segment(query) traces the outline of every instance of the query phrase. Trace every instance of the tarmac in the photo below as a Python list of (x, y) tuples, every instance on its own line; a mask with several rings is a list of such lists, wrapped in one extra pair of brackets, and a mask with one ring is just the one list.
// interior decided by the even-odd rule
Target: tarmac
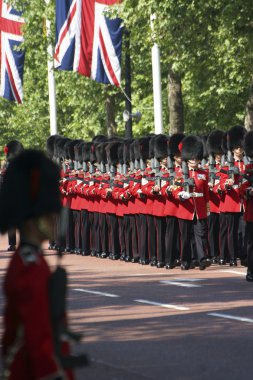
[[(82, 342), (73, 348), (75, 352), (86, 352), (90, 359), (90, 366), (76, 370), (76, 380), (233, 380), (252, 378), (253, 326), (253, 284), (245, 281), (246, 268), (240, 266), (234, 267), (213, 265), (204, 271), (197, 269), (183, 271), (179, 268), (169, 270), (112, 260), (66, 254), (62, 262), (68, 273), (68, 312), (71, 329), (84, 335)], [(1, 292), (0, 297), (1, 335), (3, 329), (2, 320), (4, 301), (2, 291), (2, 283), (11, 253), (7, 252), (7, 239), (4, 235), (0, 240), (0, 270)], [(53, 270), (57, 261), (55, 252), (44, 250), (48, 261)]]

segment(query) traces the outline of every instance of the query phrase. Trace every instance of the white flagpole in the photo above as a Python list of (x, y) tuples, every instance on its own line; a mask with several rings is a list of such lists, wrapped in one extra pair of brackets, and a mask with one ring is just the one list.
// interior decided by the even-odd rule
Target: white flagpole
[[(50, 121), (50, 135), (53, 135), (57, 134), (57, 118), (56, 97), (55, 81), (54, 72), (54, 63), (53, 56), (54, 52), (53, 47), (51, 43), (49, 43), (47, 49), (48, 59), (47, 63), (48, 67), (48, 79), (49, 99)], [(49, 38), (51, 34), (51, 22), (48, 20), (46, 20), (46, 32), (47, 38)], [(48, 5), (50, 1), (51, 0), (45, 0), (46, 4)]]
[[(163, 127), (162, 104), (162, 96), (161, 79), (160, 56), (160, 49), (159, 47), (155, 42), (152, 48), (152, 63), (153, 85), (153, 91), (154, 113), (155, 134), (158, 134), (163, 133)], [(151, 29), (154, 30), (154, 20), (156, 19), (156, 15), (154, 14), (150, 16), (151, 24)]]

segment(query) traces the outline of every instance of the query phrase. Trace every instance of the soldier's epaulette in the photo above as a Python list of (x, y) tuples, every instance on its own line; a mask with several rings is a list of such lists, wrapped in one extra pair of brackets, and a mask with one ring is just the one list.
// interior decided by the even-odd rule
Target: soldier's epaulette
[(24, 245), (19, 248), (19, 253), (22, 259), (25, 264), (29, 264), (36, 263), (38, 260), (38, 252), (36, 248), (29, 245)]

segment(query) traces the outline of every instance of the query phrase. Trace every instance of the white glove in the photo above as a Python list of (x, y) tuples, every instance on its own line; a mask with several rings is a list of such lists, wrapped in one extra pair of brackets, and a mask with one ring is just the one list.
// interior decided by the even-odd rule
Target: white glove
[(190, 198), (190, 193), (185, 191), (180, 191), (182, 192), (178, 192), (180, 193), (178, 194), (180, 198), (184, 199), (185, 200), (186, 200)]

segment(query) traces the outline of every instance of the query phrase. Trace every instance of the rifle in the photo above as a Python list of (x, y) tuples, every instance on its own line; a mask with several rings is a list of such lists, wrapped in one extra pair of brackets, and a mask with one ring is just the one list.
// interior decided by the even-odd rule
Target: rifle
[(175, 172), (174, 167), (174, 163), (170, 155), (169, 157), (168, 155), (167, 160), (167, 166), (169, 173), (169, 183), (174, 186), (175, 182), (176, 173)]
[(194, 179), (189, 177), (189, 170), (187, 162), (183, 161), (182, 164), (183, 183), (182, 185), (185, 191), (189, 193), (190, 193), (190, 187), (193, 187), (194, 185)]
[(213, 155), (211, 153), (209, 156), (209, 175), (210, 181), (212, 184), (213, 185), (215, 184), (215, 180), (220, 178), (216, 175), (217, 173), (217, 171), (215, 167), (215, 159)]
[(155, 180), (155, 185), (159, 187), (160, 189), (161, 187), (161, 178), (160, 167), (160, 163), (156, 157), (154, 157), (154, 164)]
[(231, 150), (228, 150), (227, 156), (228, 164), (228, 172), (227, 172), (229, 179), (235, 180), (235, 174), (240, 174), (239, 172), (239, 168), (234, 166), (234, 158), (232, 153)]

